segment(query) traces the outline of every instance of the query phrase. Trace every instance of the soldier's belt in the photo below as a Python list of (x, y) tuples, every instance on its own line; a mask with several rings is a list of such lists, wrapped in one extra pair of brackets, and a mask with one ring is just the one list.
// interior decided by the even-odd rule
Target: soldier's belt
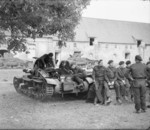
[(135, 77), (137, 78), (133, 78), (136, 79), (146, 79), (146, 77)]

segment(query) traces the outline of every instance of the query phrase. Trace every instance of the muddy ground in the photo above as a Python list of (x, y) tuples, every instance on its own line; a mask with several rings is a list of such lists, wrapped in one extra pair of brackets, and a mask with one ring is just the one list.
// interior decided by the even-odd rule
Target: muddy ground
[[(94, 129), (101, 128), (99, 129), (108, 128), (114, 129), (115, 128), (119, 129), (122, 128), (126, 128), (147, 129), (150, 125), (150, 109), (147, 109), (147, 112), (145, 113), (136, 114), (134, 108), (134, 104), (130, 102), (126, 102), (121, 105), (115, 105), (115, 100), (108, 106), (99, 106), (97, 107), (92, 104), (86, 103), (85, 104), (85, 100), (76, 98), (75, 95), (66, 95), (64, 99), (59, 96), (57, 96), (51, 100), (45, 102), (41, 102), (24, 96), (17, 93), (14, 88), (12, 82), (14, 75), (22, 75), (22, 70), (0, 70), (0, 129), (17, 129), (21, 128), (24, 129), (57, 128), (77, 128)], [(114, 91), (112, 91), (113, 100), (114, 98)], [(148, 101), (147, 104), (150, 104)]]

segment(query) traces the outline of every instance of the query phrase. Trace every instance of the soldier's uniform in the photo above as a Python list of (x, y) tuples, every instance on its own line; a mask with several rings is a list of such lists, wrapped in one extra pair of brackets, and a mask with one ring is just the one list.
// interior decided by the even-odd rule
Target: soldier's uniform
[(82, 87), (83, 90), (83, 81), (86, 77), (86, 72), (82, 69), (80, 67), (76, 66), (76, 67), (71, 69), (73, 73), (72, 81), (73, 80), (76, 82), (78, 82), (76, 83), (80, 86), (78, 87)]
[(71, 69), (70, 64), (68, 61), (62, 61), (59, 66), (59, 71), (60, 75), (68, 75), (73, 73)]
[(138, 54), (135, 58), (135, 59), (137, 62), (130, 67), (130, 71), (132, 76), (134, 80), (133, 82), (134, 98), (136, 112), (139, 113), (140, 109), (142, 109), (145, 113), (146, 107), (146, 86), (147, 70), (147, 66), (145, 64), (141, 63), (142, 59)]
[(132, 85), (133, 83), (132, 79), (133, 81), (131, 74), (130, 73), (130, 69), (131, 61), (127, 61), (126, 64), (126, 70), (125, 68), (126, 72), (125, 70), (125, 76), (126, 78), (129, 82), (130, 86), (130, 90), (128, 91), (129, 90), (126, 91), (127, 95), (127, 96), (131, 95), (131, 99), (133, 102), (133, 96), (134, 98), (133, 93), (133, 85)]
[(100, 102), (101, 103), (103, 104), (104, 102), (103, 95), (102, 91), (103, 93), (104, 85), (105, 76), (106, 68), (104, 66), (100, 66), (98, 65), (94, 67), (93, 70), (93, 75), (92, 73), (94, 80), (95, 78), (95, 86), (96, 96), (97, 98)]
[[(125, 70), (126, 72), (125, 68), (123, 68), (119, 67), (118, 69), (117, 67), (117, 81), (119, 86), (118, 87), (118, 91), (117, 89), (118, 93), (119, 99), (121, 96), (126, 99), (126, 95), (127, 97), (126, 92), (127, 91), (129, 91), (130, 85), (128, 81), (125, 76)], [(122, 61), (118, 64), (121, 65), (125, 63)]]
[[(117, 78), (117, 72), (115, 67), (111, 66), (110, 66), (106, 69), (105, 80), (104, 84), (105, 88), (105, 91), (107, 98), (110, 98), (110, 89), (108, 89), (112, 86), (114, 86), (115, 90), (118, 85), (117, 84), (117, 80), (116, 82)], [(111, 60), (107, 63), (110, 64), (114, 61)], [(116, 94), (117, 96), (116, 97), (118, 98), (118, 93)]]
[[(146, 64), (148, 68), (147, 71), (147, 85), (149, 92), (149, 103), (150, 101), (150, 61), (148, 62), (146, 63), (148, 64)], [(146, 106), (149, 108), (150, 108), (150, 105)]]

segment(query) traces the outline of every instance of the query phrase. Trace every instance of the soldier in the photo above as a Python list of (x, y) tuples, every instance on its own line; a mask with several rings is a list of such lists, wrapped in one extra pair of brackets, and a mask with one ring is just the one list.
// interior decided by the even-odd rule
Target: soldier
[(148, 71), (147, 74), (148, 78), (147, 76), (147, 84), (150, 89), (150, 61), (148, 62), (146, 63), (148, 64), (146, 64), (148, 68), (147, 71)]
[(77, 82), (78, 86), (76, 87), (82, 90), (83, 88), (84, 90), (84, 85), (83, 81), (86, 77), (86, 72), (75, 64), (72, 64), (71, 66), (71, 70), (73, 73), (73, 75), (72, 80), (76, 82)]
[(126, 69), (125, 76), (126, 78), (129, 82), (130, 86), (130, 90), (129, 91), (127, 90), (126, 92), (128, 96), (131, 95), (131, 101), (133, 101), (133, 96), (134, 98), (133, 93), (133, 88), (132, 83), (133, 85), (132, 78), (132, 77), (129, 71), (130, 71), (131, 61), (129, 60), (127, 61), (126, 62)]
[(149, 58), (149, 62), (148, 60), (147, 65), (150, 63), (150, 56)]
[(127, 96), (126, 91), (129, 91), (130, 86), (128, 81), (125, 76), (125, 70), (124, 65), (124, 61), (120, 61), (119, 63), (120, 67), (118, 68), (117, 69), (117, 81), (120, 88), (120, 94), (124, 99), (128, 101), (128, 100)]
[(74, 73), (71, 71), (70, 63), (67, 61), (62, 61), (59, 66), (60, 74), (62, 75), (66, 75)]
[(43, 62), (45, 63), (45, 67), (54, 68), (55, 67), (53, 57), (53, 53), (50, 53), (48, 54), (44, 57)]
[(131, 66), (130, 69), (131, 75), (133, 79), (133, 84), (134, 98), (136, 113), (139, 113), (141, 109), (141, 112), (146, 112), (146, 86), (147, 70), (148, 69), (147, 66), (145, 64), (141, 63), (142, 59), (141, 56), (137, 55), (135, 57), (135, 61), (136, 63)]
[(98, 100), (99, 101), (101, 105), (102, 104), (104, 103), (102, 92), (104, 88), (104, 84), (105, 76), (106, 69), (103, 65), (103, 60), (99, 60), (98, 65), (93, 68), (93, 70), (92, 74), (95, 84), (95, 86), (96, 96), (94, 100), (94, 104), (97, 105)]
[(109, 60), (108, 63), (109, 65), (107, 69), (106, 70), (105, 81), (106, 79), (105, 83), (104, 81), (105, 91), (107, 98), (106, 104), (109, 104), (111, 101), (110, 95), (110, 91), (109, 88), (114, 87), (116, 87), (117, 83), (116, 81), (117, 79), (117, 75), (116, 68), (114, 66), (114, 61), (113, 60)]
[[(149, 92), (149, 103), (150, 101), (150, 61), (148, 61), (146, 65), (147, 65), (148, 68), (147, 72), (148, 70), (147, 75), (147, 85)], [(150, 108), (150, 105), (146, 106), (149, 108)]]

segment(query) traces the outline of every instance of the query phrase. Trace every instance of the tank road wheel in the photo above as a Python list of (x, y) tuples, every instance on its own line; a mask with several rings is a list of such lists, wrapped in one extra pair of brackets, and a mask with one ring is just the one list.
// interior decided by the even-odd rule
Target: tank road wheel
[(18, 93), (20, 92), (19, 88), (20, 82), (18, 78), (14, 77), (13, 82), (13, 84), (15, 88)]

